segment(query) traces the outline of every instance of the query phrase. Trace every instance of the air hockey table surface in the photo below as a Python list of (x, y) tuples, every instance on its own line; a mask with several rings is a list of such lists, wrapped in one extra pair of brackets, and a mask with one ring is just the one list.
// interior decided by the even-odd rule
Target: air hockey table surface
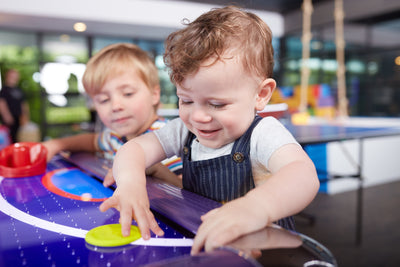
[(116, 247), (97, 247), (86, 243), (84, 237), (89, 230), (101, 225), (118, 223), (119, 217), (118, 211), (111, 209), (105, 212), (100, 212), (98, 207), (103, 200), (112, 195), (113, 189), (102, 187), (101, 180), (109, 165), (101, 159), (85, 153), (78, 153), (67, 159), (59, 155), (47, 164), (46, 174), (17, 178), (0, 178), (0, 266), (173, 266), (321, 266), (336, 266), (336, 260), (329, 250), (316, 241), (299, 233), (289, 231), (273, 226), (243, 237), (229, 245), (207, 253), (203, 252), (196, 256), (190, 256), (190, 250), (194, 236), (201, 221), (199, 216), (221, 204), (176, 187), (162, 183), (148, 176), (147, 188), (151, 207), (161, 228), (166, 232), (161, 238), (153, 234), (148, 242), (141, 239), (124, 246)]

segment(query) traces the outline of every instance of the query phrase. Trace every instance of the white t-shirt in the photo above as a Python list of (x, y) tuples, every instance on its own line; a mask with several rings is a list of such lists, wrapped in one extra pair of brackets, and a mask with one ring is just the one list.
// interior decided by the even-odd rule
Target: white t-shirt
[[(267, 177), (264, 176), (268, 174), (268, 162), (272, 154), (281, 147), (291, 143), (298, 144), (292, 135), (278, 120), (273, 117), (265, 117), (259, 122), (253, 130), (250, 142), (250, 156), (252, 167), (254, 180), (256, 185)], [(167, 157), (177, 155), (183, 159), (183, 148), (186, 144), (189, 131), (179, 117), (168, 122), (164, 127), (154, 131), (162, 146)], [(217, 149), (211, 148), (204, 146), (198, 142), (193, 141), (191, 151), (191, 160), (196, 161), (219, 157), (225, 155), (230, 154), (234, 143), (233, 142)]]

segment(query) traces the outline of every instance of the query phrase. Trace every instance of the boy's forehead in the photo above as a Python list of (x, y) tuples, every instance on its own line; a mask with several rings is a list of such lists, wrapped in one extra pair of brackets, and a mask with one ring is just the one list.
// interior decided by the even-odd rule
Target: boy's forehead
[(104, 76), (103, 75), (103, 80), (101, 84), (99, 86), (99, 91), (102, 90), (105, 85), (109, 82), (114, 80), (118, 80), (122, 81), (127, 79), (125, 78), (128, 78), (136, 80), (138, 79), (143, 80), (143, 78), (139, 73), (139, 71), (135, 68), (120, 68), (120, 67), (114, 69)]
[(218, 57), (214, 56), (202, 62), (196, 72), (191, 74), (187, 75), (187, 78), (192, 78), (201, 72), (203, 75), (208, 73), (208, 76), (214, 76), (220, 74), (226, 75), (236, 71), (243, 72), (243, 66), (239, 55), (231, 53), (224, 53)]
[(187, 93), (191, 91), (193, 89), (187, 85), (186, 85), (187, 83), (185, 78), (181, 83), (177, 84), (176, 85), (176, 93), (179, 94)]
[(229, 48), (222, 52), (224, 53), (218, 54), (216, 53), (209, 57), (204, 60), (200, 63), (200, 67), (208, 67), (218, 62), (231, 63), (237, 63), (241, 62), (240, 51), (234, 48)]
[(136, 66), (128, 66), (118, 65), (114, 67), (105, 75), (105, 79), (104, 79), (107, 83), (107, 81), (115, 78), (118, 77), (126, 75), (135, 75), (137, 76), (139, 72)]
[(239, 83), (246, 86), (254, 83), (258, 83), (253, 75), (244, 71), (244, 67), (238, 60), (238, 56), (234, 56), (230, 57), (226, 57), (217, 59), (215, 58), (204, 62), (196, 72), (186, 75), (182, 82), (177, 85), (177, 92), (189, 92), (193, 90), (199, 90), (201, 87), (203, 91), (207, 88), (235, 88)]

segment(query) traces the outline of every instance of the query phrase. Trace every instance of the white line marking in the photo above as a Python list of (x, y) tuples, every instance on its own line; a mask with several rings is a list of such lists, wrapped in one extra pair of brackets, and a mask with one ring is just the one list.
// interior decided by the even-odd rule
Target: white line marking
[[(71, 227), (48, 221), (41, 219), (26, 213), (20, 210), (13, 206), (5, 200), (0, 193), (0, 211), (13, 218), (36, 227), (50, 231), (62, 234), (80, 238), (85, 238), (87, 231), (82, 229)], [(193, 245), (193, 239), (187, 238), (152, 238), (149, 240), (144, 240), (141, 238), (131, 243), (133, 245), (160, 246), (169, 247), (185, 247)]]

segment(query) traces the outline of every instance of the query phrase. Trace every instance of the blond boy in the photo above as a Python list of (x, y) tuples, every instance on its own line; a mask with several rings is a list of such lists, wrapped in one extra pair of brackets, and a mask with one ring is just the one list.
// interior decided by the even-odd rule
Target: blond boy
[[(76, 151), (102, 152), (105, 157), (112, 159), (117, 151), (125, 142), (146, 132), (150, 132), (165, 125), (165, 120), (158, 117), (157, 111), (160, 101), (160, 88), (157, 68), (147, 53), (134, 44), (119, 43), (107, 46), (100, 51), (89, 60), (83, 78), (83, 84), (86, 92), (90, 96), (96, 111), (105, 128), (99, 133), (87, 133), (43, 142), (48, 150), (48, 159), (63, 150)], [(180, 186), (182, 180), (165, 165), (158, 163), (146, 169), (146, 174), (163, 179), (175, 185)], [(108, 186), (114, 183), (112, 176), (108, 174), (103, 185)], [(179, 160), (175, 157), (171, 157), (170, 161), (177, 163), (179, 168)]]

